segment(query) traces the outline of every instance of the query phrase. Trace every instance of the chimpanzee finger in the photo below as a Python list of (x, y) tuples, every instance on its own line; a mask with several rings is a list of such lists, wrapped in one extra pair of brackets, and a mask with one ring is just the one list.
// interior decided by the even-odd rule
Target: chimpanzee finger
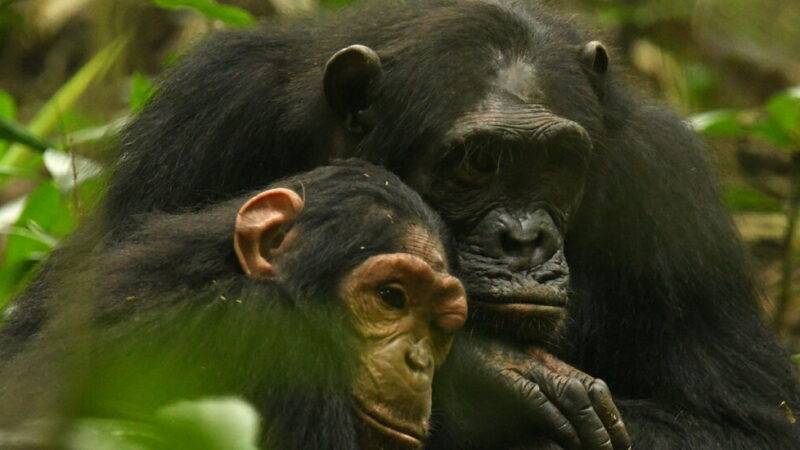
[(553, 440), (566, 449), (579, 449), (583, 447), (577, 432), (570, 422), (542, 391), (538, 384), (524, 377), (514, 369), (505, 369), (501, 371), (503, 382), (520, 395), (522, 405), (532, 423), (536, 425), (550, 435)]
[(628, 450), (632, 448), (632, 444), (621, 415), (614, 402), (609, 389), (605, 382), (600, 379), (596, 379), (588, 386), (589, 397), (594, 408), (609, 434), (614, 450)]
[(579, 380), (573, 377), (568, 377), (548, 371), (543, 373), (535, 370), (530, 373), (534, 377), (534, 381), (538, 381), (545, 393), (555, 404), (576, 430), (584, 449), (613, 450), (612, 442), (608, 431), (592, 405), (586, 386)]

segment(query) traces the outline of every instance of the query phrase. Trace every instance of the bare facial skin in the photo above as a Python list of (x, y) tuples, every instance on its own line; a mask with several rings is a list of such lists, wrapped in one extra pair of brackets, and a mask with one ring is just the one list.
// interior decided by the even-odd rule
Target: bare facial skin
[(435, 368), (441, 365), (450, 350), (454, 334), (465, 323), (467, 311), (465, 292), (460, 282), (446, 273), (434, 271), (429, 263), (417, 256), (406, 253), (375, 255), (353, 270), (342, 283), (341, 295), (352, 314), (352, 324), (361, 348), (361, 364), (353, 389), (359, 417), (372, 427), (412, 448), (421, 446), (423, 438), (427, 435), (431, 410), (431, 388)]

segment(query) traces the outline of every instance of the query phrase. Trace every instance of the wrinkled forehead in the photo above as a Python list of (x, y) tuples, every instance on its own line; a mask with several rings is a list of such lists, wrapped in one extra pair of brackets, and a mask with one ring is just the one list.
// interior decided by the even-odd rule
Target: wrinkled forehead
[(435, 271), (440, 273), (448, 271), (443, 244), (440, 240), (424, 227), (415, 224), (408, 227), (408, 231), (404, 234), (402, 245), (402, 250), (407, 253), (419, 257), (424, 261)]

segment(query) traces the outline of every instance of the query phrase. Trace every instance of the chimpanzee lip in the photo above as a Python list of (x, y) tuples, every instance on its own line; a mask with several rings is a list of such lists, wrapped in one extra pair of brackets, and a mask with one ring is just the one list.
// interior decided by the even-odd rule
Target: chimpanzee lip
[(360, 405), (356, 405), (354, 409), (360, 418), (372, 426), (396, 439), (409, 443), (413, 445), (421, 446), (424, 436), (424, 432), (412, 430), (410, 426), (403, 426), (396, 423), (392, 423), (384, 417), (371, 410)]
[(493, 295), (490, 293), (476, 293), (470, 295), (471, 301), (489, 305), (498, 305), (496, 306), (517, 304), (521, 305), (542, 306), (560, 308), (565, 308), (567, 305), (567, 296), (565, 292), (559, 290), (545, 289), (540, 288), (524, 292), (501, 295)]

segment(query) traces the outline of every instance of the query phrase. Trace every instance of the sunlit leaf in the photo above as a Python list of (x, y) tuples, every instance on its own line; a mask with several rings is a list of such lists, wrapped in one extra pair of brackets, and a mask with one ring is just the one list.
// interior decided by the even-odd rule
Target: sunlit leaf
[(88, 128), (75, 131), (67, 136), (66, 141), (72, 146), (77, 146), (112, 138), (118, 135), (121, 130), (129, 123), (131, 117), (127, 115), (111, 121), (101, 126)]
[(44, 152), (44, 164), (62, 191), (69, 191), (78, 184), (88, 179), (98, 176), (102, 171), (102, 167), (93, 161), (83, 157), (76, 155), (53, 150), (49, 150)]
[(259, 431), (260, 417), (252, 406), (238, 398), (220, 398), (218, 399), (205, 399), (197, 401), (182, 401), (163, 408), (157, 412), (157, 419), (162, 423), (180, 427), (184, 434), (193, 437), (202, 448), (224, 450), (256, 450)]
[(740, 124), (737, 111), (729, 110), (715, 110), (696, 115), (690, 118), (689, 122), (696, 131), (713, 136), (729, 136), (738, 135), (743, 133), (747, 130)]
[(234, 398), (222, 398), (193, 401), (183, 401), (169, 405), (161, 409), (152, 417), (147, 417), (139, 421), (117, 419), (85, 418), (75, 421), (64, 436), (64, 444), (70, 449), (115, 450), (144, 450), (156, 448), (165, 448), (204, 450), (256, 450), (260, 419), (253, 407), (241, 400)]
[(27, 196), (22, 197), (8, 202), (0, 206), (0, 230), (4, 230), (7, 229), (17, 222), (24, 209)]
[(162, 8), (172, 10), (180, 8), (188, 8), (196, 11), (208, 18), (213, 20), (217, 20), (237, 28), (245, 28), (254, 25), (256, 22), (255, 18), (249, 13), (241, 8), (225, 5), (221, 5), (212, 0), (150, 0), (156, 5)]

